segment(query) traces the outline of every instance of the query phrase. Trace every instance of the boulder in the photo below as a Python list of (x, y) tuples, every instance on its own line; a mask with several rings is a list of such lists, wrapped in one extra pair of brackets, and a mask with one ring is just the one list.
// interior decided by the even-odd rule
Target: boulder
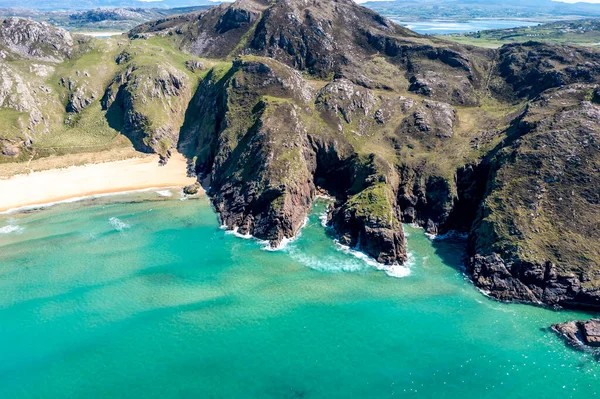
[(587, 321), (573, 321), (552, 325), (552, 329), (564, 338), (567, 343), (573, 346), (581, 348), (590, 347), (600, 347), (600, 319), (591, 319)]

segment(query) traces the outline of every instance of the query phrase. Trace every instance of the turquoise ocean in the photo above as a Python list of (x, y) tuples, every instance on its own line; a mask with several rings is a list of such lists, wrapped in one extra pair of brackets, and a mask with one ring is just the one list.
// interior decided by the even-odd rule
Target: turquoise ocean
[(569, 349), (548, 327), (553, 323), (592, 316), (581, 312), (556, 311), (528, 305), (499, 303), (484, 296), (462, 274), (464, 243), (461, 239), (431, 240), (420, 229), (406, 226), (410, 262), (407, 267), (384, 270), (356, 253), (338, 246), (319, 220), (327, 205), (317, 202), (300, 237), (278, 251), (268, 251), (260, 241), (240, 238), (221, 229), (207, 198), (182, 200), (176, 190), (97, 198), (25, 212), (0, 215), (0, 398), (396, 398), (577, 398), (597, 395), (600, 366), (591, 354)]

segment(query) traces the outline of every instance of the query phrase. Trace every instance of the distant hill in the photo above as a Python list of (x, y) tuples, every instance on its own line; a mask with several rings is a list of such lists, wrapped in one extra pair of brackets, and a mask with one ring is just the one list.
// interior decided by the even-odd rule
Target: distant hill
[(110, 0), (30, 0), (26, 2), (19, 0), (0, 0), (0, 8), (21, 8), (25, 7), (29, 9), (47, 11), (70, 10), (80, 10), (100, 8), (136, 8), (145, 6), (155, 8), (161, 8), (165, 9), (172, 8), (208, 5), (214, 5), (215, 1), (205, 0)]
[(388, 17), (403, 20), (421, 20), (444, 19), (454, 20), (480, 18), (526, 18), (571, 17), (575, 16), (586, 17), (600, 17), (600, 4), (584, 3), (578, 3), (572, 4), (548, 0), (510, 0), (506, 1), (498, 0), (468, 0), (464, 1), (450, 0), (396, 0), (398, 1), (370, 2), (362, 4)]
[(40, 22), (45, 22), (74, 31), (128, 31), (136, 26), (148, 21), (163, 18), (171, 15), (187, 13), (208, 8), (210, 6), (196, 6), (192, 7), (170, 8), (169, 9), (155, 8), (100, 8), (89, 10), (59, 11), (45, 11), (17, 8), (6, 8), (0, 9), (0, 18), (13, 17), (22, 17), (31, 19)]

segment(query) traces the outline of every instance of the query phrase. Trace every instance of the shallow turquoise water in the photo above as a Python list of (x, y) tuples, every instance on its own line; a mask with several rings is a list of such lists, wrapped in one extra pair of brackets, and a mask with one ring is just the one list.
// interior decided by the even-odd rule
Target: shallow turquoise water
[(571, 312), (556, 312), (531, 306), (497, 303), (481, 295), (461, 274), (462, 243), (432, 242), (419, 230), (408, 227), (408, 245), (412, 255), (409, 276), (394, 278), (336, 247), (318, 220), (325, 206), (318, 204), (300, 238), (282, 251), (265, 251), (257, 241), (240, 239), (219, 229), (217, 219), (206, 199), (183, 201), (163, 198), (154, 192), (61, 205), (27, 214), (0, 215), (0, 398), (180, 398), (386, 398), (398, 396), (429, 398), (565, 398), (596, 394), (600, 366), (591, 355), (568, 349), (547, 327), (552, 323), (589, 315)]

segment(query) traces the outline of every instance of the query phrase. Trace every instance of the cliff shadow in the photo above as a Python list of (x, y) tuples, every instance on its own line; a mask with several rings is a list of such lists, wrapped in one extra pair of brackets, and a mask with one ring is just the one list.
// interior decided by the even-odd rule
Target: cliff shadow
[(105, 118), (110, 128), (114, 129), (124, 136), (128, 138), (136, 151), (147, 153), (155, 152), (143, 141), (143, 136), (135, 126), (144, 126), (145, 121), (143, 117), (138, 117), (134, 114), (131, 121), (127, 124), (126, 119), (126, 115), (124, 99), (125, 94), (124, 86), (120, 86), (114, 100), (108, 105), (107, 95), (101, 100), (102, 108), (106, 111)]
[(457, 234), (455, 235), (449, 235), (444, 238), (440, 238), (432, 239), (431, 242), (435, 254), (441, 259), (443, 263), (461, 272), (466, 272), (467, 248), (467, 238)]

